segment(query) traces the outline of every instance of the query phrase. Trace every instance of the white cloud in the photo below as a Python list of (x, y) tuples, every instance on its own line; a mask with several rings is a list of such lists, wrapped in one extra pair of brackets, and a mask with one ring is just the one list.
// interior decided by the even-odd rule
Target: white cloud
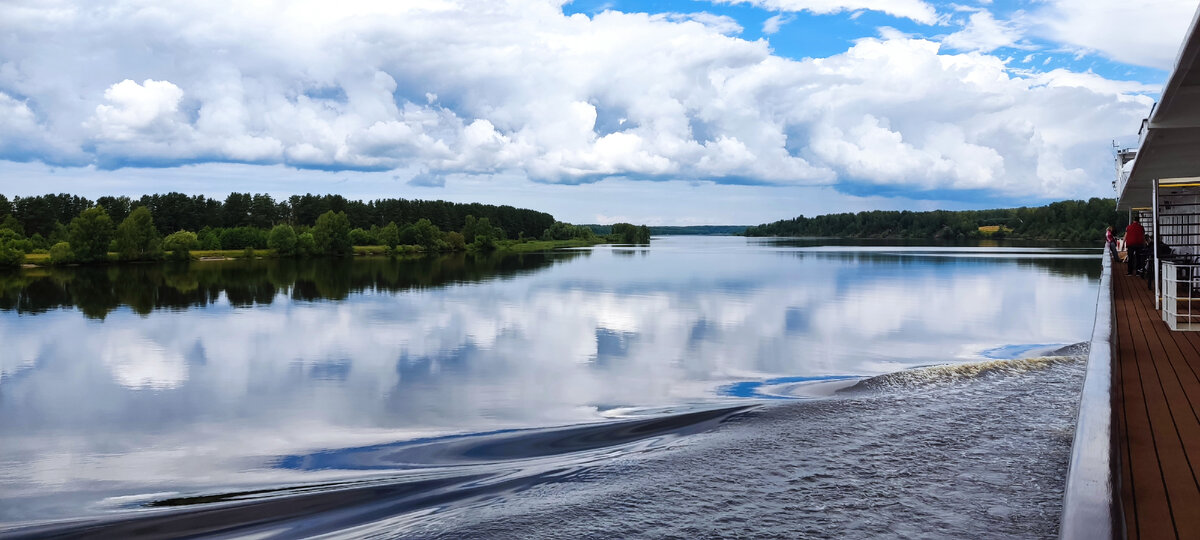
[(817, 14), (829, 14), (865, 10), (881, 12), (899, 18), (906, 18), (924, 24), (935, 24), (938, 18), (936, 10), (924, 0), (715, 0), (719, 3), (739, 4), (744, 3), (773, 11), (794, 12), (806, 11)]
[(1095, 51), (1115, 61), (1168, 70), (1172, 68), (1186, 31), (1197, 10), (1195, 0), (1048, 0), (1044, 7), (1034, 12), (1031, 17), (1031, 30), (1047, 38), (1088, 51)]
[(0, 126), (4, 126), (0, 133), (0, 157), (16, 157), (26, 153), (35, 153), (40, 149), (38, 145), (30, 145), (31, 139), (39, 139), (44, 137), (44, 127), (40, 126), (33, 112), (24, 101), (19, 101), (0, 91)]
[(97, 106), (93, 120), (103, 138), (120, 141), (133, 139), (141, 135), (171, 135), (174, 126), (178, 124), (179, 104), (184, 92), (177, 86), (168, 81), (157, 81), (148, 79), (141, 84), (127, 79), (108, 88), (104, 93), (104, 97), (110, 104)]
[(745, 29), (733, 18), (728, 16), (712, 14), (705, 12), (700, 12), (696, 13), (674, 13), (656, 14), (651, 19), (664, 20), (674, 22), (681, 22), (692, 21), (698, 23), (722, 34), (733, 35), (739, 34)]
[(945, 45), (957, 50), (970, 51), (990, 52), (998, 48), (1015, 46), (1022, 36), (1020, 31), (1010, 22), (996, 20), (988, 10), (972, 13), (963, 29), (948, 36), (942, 41)]
[(26, 100), (19, 100), (0, 90), (0, 160), (28, 161), (35, 159), (46, 159), (65, 164), (81, 164), (87, 162), (81, 149), (56, 138), (49, 132), (48, 127), (41, 122)]
[[(1100, 84), (1051, 85), (1049, 80), (1014, 76), (999, 58), (978, 54), (940, 55), (937, 43), (921, 40), (871, 40), (863, 40), (847, 53), (815, 62), (819, 74), (831, 82), (811, 95), (803, 106), (824, 112), (810, 137), (815, 162), (829, 165), (845, 177), (924, 188), (982, 188), (1011, 193), (1031, 192), (1053, 197), (1092, 192), (1104, 173), (1088, 162), (1112, 135), (1126, 132), (1149, 107), (1152, 100), (1141, 95), (1110, 95), (1111, 87), (1099, 88)], [(1108, 114), (1093, 114), (1097, 106)]]
[(781, 27), (792, 21), (794, 16), (787, 14), (777, 14), (764, 21), (762, 28), (762, 34), (770, 35), (778, 33)]
[[(735, 21), (706, 14), (654, 15), (605, 12), (592, 17), (563, 15), (557, 1), (378, 4), (370, 2), (173, 5), (170, 10), (147, 0), (26, 6), (0, 21), (0, 30), (14, 37), (0, 55), (0, 116), (27, 140), (44, 142), (18, 147), (0, 134), (0, 158), (78, 165), (81, 158), (104, 168), (220, 161), (288, 165), (305, 168), (412, 171), (424, 186), (441, 184), (454, 175), (524, 176), (542, 182), (571, 184), (611, 177), (826, 186), (841, 179), (910, 189), (985, 188), (1026, 197), (1093, 195), (1109, 174), (1101, 154), (1110, 138), (1131, 131), (1150, 105), (1141, 87), (1088, 75), (1041, 77), (1011, 72), (1000, 59), (976, 53), (945, 55), (936, 43), (895, 34), (860, 41), (842, 55), (796, 61), (773, 56), (767, 42), (737, 39)], [(850, 9), (871, 9), (924, 22), (937, 16), (924, 1), (768, 1), (755, 4), (787, 11), (835, 12)]]
[(1108, 94), (1120, 98), (1129, 94), (1157, 92), (1160, 88), (1156, 86), (1132, 81), (1117, 81), (1108, 79), (1091, 72), (1078, 73), (1063, 69), (1056, 69), (1048, 72), (1030, 74), (1030, 79), (1051, 88), (1061, 87), (1082, 88), (1098, 94)]

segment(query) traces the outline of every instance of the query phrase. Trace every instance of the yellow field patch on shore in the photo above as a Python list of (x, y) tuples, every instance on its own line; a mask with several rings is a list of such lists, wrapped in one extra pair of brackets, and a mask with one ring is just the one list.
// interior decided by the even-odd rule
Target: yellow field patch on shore
[(1005, 235), (1013, 231), (1011, 228), (1000, 225), (991, 225), (989, 226), (982, 226), (978, 227), (978, 231), (986, 235), (991, 235), (1002, 231)]

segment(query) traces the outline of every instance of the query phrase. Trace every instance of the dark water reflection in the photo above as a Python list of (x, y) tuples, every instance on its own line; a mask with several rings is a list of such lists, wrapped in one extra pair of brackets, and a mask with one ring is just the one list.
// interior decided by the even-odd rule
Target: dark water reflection
[[(1079, 342), (1090, 336), (1099, 268), (1098, 251), (1054, 248), (788, 245), (735, 238), (666, 238), (647, 248), (620, 247), (507, 257), (457, 256), (409, 260), (240, 261), (31, 270), (0, 276), (0, 523), (95, 514), (195, 496), (371, 477), (381, 470), (419, 466), (409, 443), (606, 420), (640, 414), (746, 402), (784, 392), (773, 382), (874, 375), (921, 365), (979, 360), (994, 351)], [(425, 467), (443, 462), (430, 453)]]
[(585, 250), (508, 256), (454, 254), (435, 257), (295, 260), (283, 259), (186, 263), (142, 264), (102, 267), (52, 267), (0, 274), (0, 310), (15, 311), (20, 314), (38, 314), (54, 309), (76, 307), (88, 318), (102, 319), (121, 306), (127, 306), (135, 313), (146, 315), (157, 309), (177, 309), (208, 306), (223, 300), (235, 308), (271, 304), (283, 290), (293, 301), (346, 300), (350, 295), (371, 291), (393, 292), (512, 277), (591, 253)]

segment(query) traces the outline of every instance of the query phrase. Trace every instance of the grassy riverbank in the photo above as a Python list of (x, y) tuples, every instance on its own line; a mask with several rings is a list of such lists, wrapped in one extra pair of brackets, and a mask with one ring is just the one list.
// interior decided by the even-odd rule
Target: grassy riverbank
[[(609, 242), (601, 237), (586, 240), (582, 239), (558, 240), (529, 240), (525, 241), (507, 240), (496, 242), (495, 253), (528, 253), (550, 251), (562, 249), (588, 247)], [(278, 255), (272, 250), (264, 249), (254, 250), (193, 250), (189, 252), (190, 259), (196, 261), (241, 259), (251, 256), (258, 258), (272, 258)], [(440, 254), (445, 252), (428, 252), (421, 245), (399, 245), (389, 252), (391, 256), (414, 256)], [(388, 246), (378, 245), (376, 246), (353, 246), (354, 256), (389, 256)], [(49, 253), (32, 253), (25, 255), (25, 264), (36, 266), (51, 266)], [(111, 264), (121, 262), (116, 252), (109, 252), (105, 263)], [(477, 252), (472, 248), (468, 248), (466, 252)]]

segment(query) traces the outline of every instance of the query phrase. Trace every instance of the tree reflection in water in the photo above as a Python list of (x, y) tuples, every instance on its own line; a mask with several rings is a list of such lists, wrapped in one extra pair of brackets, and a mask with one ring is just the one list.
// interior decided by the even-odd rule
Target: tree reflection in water
[(214, 304), (223, 297), (234, 307), (269, 305), (281, 292), (298, 301), (344, 300), (352, 294), (367, 291), (394, 292), (511, 277), (534, 271), (590, 253), (582, 250), (514, 255), (479, 255), (459, 253), (437, 256), (392, 259), (380, 257), (348, 259), (273, 259), (187, 262), (46, 268), (0, 273), (0, 310), (29, 314), (76, 307), (87, 317), (101, 320), (121, 306), (128, 306), (133, 312), (144, 315), (160, 309), (184, 309)]

